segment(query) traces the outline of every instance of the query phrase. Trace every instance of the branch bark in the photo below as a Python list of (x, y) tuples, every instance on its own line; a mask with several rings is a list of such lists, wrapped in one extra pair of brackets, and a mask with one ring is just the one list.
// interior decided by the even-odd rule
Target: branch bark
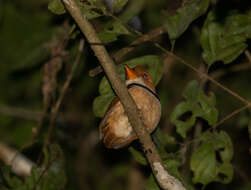
[[(169, 174), (165, 168), (158, 152), (152, 140), (150, 135), (147, 131), (142, 121), (139, 116), (139, 112), (135, 103), (129, 93), (124, 83), (123, 84), (118, 75), (113, 61), (106, 50), (104, 46), (100, 45), (90, 45), (103, 68), (113, 88), (120, 100), (128, 116), (128, 118), (143, 147), (144, 152), (149, 162), (155, 177), (158, 183), (162, 189), (173, 190), (185, 190), (181, 182), (177, 179)], [(98, 37), (94, 28), (88, 20), (84, 17), (83, 17), (79, 8), (74, 0), (62, 0), (66, 8), (78, 25), (80, 29), (90, 44), (102, 44)]]
[(0, 142), (0, 160), (2, 160), (5, 164), (10, 166), (13, 173), (14, 173), (19, 176), (29, 176), (31, 173), (32, 168), (36, 165), (22, 154), (16, 150), (8, 146), (7, 144)]

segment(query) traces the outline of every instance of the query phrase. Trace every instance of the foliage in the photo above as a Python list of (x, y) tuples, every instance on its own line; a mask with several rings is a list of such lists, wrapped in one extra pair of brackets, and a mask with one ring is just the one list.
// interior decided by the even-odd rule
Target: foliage
[[(184, 91), (183, 95), (186, 100), (185, 102), (182, 102), (177, 105), (172, 113), (170, 118), (172, 123), (176, 125), (177, 131), (183, 138), (186, 138), (186, 134), (189, 129), (193, 126), (195, 125), (196, 119), (198, 117), (200, 117), (206, 120), (207, 120), (208, 124), (211, 125), (215, 124), (217, 121), (218, 115), (218, 111), (215, 107), (216, 102), (215, 95), (211, 92), (210, 96), (206, 96), (201, 89), (200, 90), (199, 83), (196, 81), (191, 81), (187, 86), (185, 90)], [(189, 112), (191, 112), (191, 116), (184, 121), (183, 121), (179, 119), (180, 117)]]
[[(143, 0), (75, 0), (83, 16), (93, 24), (103, 44), (95, 44), (85, 41), (83, 49), (79, 46), (79, 40), (85, 38), (67, 11), (62, 0), (25, 0), (23, 1), (0, 1), (0, 42), (1, 46), (0, 83), (1, 87), (0, 100), (0, 139), (23, 153), (30, 159), (37, 163), (30, 176), (23, 178), (12, 173), (11, 168), (0, 162), (0, 189), (24, 190), (29, 189), (54, 190), (69, 189), (132, 189), (131, 184), (136, 189), (160, 190), (150, 170), (149, 164), (137, 140), (127, 147), (119, 150), (107, 150), (98, 140), (98, 125), (115, 95), (105, 73), (91, 78), (88, 73), (99, 64), (90, 46), (104, 45), (109, 53), (116, 61), (116, 68), (122, 81), (125, 81), (124, 65), (131, 67), (142, 66), (149, 72), (154, 82), (162, 107), (162, 116), (158, 128), (152, 133), (152, 138), (169, 173), (179, 179), (187, 189), (215, 189), (250, 190), (250, 151), (251, 129), (250, 111), (247, 107), (251, 99), (250, 80), (250, 61), (251, 15), (250, 2), (246, 0), (241, 1), (229, 0), (216, 1), (202, 0), (186, 0), (182, 1), (160, 0), (151, 1)], [(51, 116), (62, 92), (62, 88), (72, 73), (70, 85), (61, 101), (55, 121), (51, 122)], [(47, 85), (45, 78), (51, 80), (50, 102), (43, 101)], [(56, 60), (60, 60), (60, 66), (57, 72), (52, 63)], [(71, 73), (72, 67), (78, 61), (76, 72)], [(129, 51), (122, 56), (116, 57), (123, 50)], [(204, 77), (201, 73), (207, 74), (210, 79)]]
[(179, 36), (183, 34), (188, 27), (194, 20), (202, 15), (207, 11), (209, 4), (209, 0), (192, 0), (185, 3), (185, 4), (182, 8), (178, 9), (176, 14), (172, 16), (167, 16), (165, 23), (169, 36), (170, 41), (171, 40), (174, 40), (178, 38)]
[[(233, 176), (233, 167), (231, 163), (231, 160), (233, 156), (233, 146), (230, 137), (223, 131), (218, 133), (214, 133), (206, 132), (201, 136), (201, 144), (199, 148), (192, 154), (190, 163), (191, 169), (194, 173), (193, 182), (196, 183), (201, 183), (205, 185), (213, 181), (218, 181), (224, 183), (228, 183), (232, 180)], [(216, 156), (217, 152), (220, 156), (219, 160), (217, 160)]]
[(66, 11), (63, 4), (62, 4), (61, 0), (52, 0), (54, 1), (50, 1), (48, 5), (48, 9), (55, 14), (60, 14), (58, 15), (63, 14), (66, 12)]
[(241, 14), (236, 12), (232, 12), (227, 15), (224, 19), (224, 21), (218, 20), (216, 11), (209, 12), (206, 20), (202, 29), (201, 38), (201, 44), (204, 51), (202, 55), (207, 64), (211, 65), (213, 63), (217, 61), (223, 61), (225, 64), (230, 63), (236, 59), (247, 47), (246, 40), (251, 38), (251, 25), (250, 27), (251, 19), (250, 14)]

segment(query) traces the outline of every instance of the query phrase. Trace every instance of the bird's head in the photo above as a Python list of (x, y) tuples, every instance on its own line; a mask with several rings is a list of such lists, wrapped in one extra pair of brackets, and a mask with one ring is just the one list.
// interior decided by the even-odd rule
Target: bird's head
[(155, 89), (154, 84), (150, 75), (150, 74), (141, 67), (140, 66), (136, 66), (136, 67), (132, 69), (126, 65), (125, 64), (126, 78), (126, 84), (127, 86), (133, 83), (135, 83), (143, 85), (148, 88), (154, 92), (155, 92)]

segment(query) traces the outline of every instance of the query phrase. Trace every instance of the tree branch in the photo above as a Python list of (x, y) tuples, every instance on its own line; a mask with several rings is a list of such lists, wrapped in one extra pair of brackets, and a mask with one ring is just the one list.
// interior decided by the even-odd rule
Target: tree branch
[(32, 168), (36, 165), (22, 154), (16, 150), (10, 147), (4, 143), (0, 142), (0, 160), (2, 160), (5, 164), (10, 166), (13, 173), (14, 173), (19, 176), (29, 176), (31, 173)]
[(85, 40), (81, 39), (79, 45), (78, 53), (75, 61), (73, 64), (70, 74), (68, 75), (66, 80), (60, 92), (59, 99), (58, 97), (57, 101), (53, 107), (51, 113), (50, 121), (50, 125), (47, 138), (45, 143), (48, 144), (52, 135), (52, 133), (54, 126), (55, 121), (58, 114), (58, 112), (63, 100), (72, 80), (73, 76), (74, 73), (80, 61), (82, 50), (83, 52), (84, 45), (84, 41)]
[[(165, 168), (158, 152), (152, 140), (150, 135), (146, 129), (142, 121), (139, 116), (139, 112), (135, 103), (129, 93), (125, 85), (121, 80), (118, 75), (113, 61), (108, 54), (105, 48), (101, 45), (96, 46), (91, 44), (91, 47), (99, 60), (113, 88), (120, 100), (128, 117), (129, 121), (143, 146), (144, 151), (147, 158), (151, 166), (153, 172), (161, 188), (171, 190), (185, 190), (185, 189), (180, 181), (169, 174)], [(97, 35), (95, 30), (88, 20), (84, 17), (82, 15), (79, 8), (74, 0), (63, 0), (64, 4), (66, 8), (78, 25), (80, 29), (83, 33), (87, 39), (89, 43), (101, 43)]]

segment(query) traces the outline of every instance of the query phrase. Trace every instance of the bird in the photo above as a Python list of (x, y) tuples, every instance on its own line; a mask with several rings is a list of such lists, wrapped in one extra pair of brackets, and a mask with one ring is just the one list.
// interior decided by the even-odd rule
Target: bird
[[(156, 92), (154, 84), (152, 79), (149, 73), (142, 68), (141, 66), (137, 66), (131, 69), (128, 65), (124, 65), (126, 78), (126, 86), (129, 92), (136, 104), (139, 111), (141, 117), (149, 133), (152, 133), (157, 126), (160, 120), (161, 114), (161, 107), (160, 100)], [(99, 126), (99, 131), (100, 137), (103, 141), (106, 148), (115, 149), (123, 148), (128, 145), (137, 138), (137, 137), (131, 125), (128, 120), (127, 114), (125, 112), (121, 102), (117, 96), (112, 101), (107, 110)]]

